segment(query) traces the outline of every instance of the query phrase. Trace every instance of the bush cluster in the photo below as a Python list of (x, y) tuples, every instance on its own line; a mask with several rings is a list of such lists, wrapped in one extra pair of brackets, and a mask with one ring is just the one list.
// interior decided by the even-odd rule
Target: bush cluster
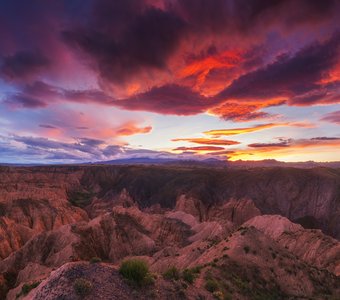
[(180, 279), (180, 275), (181, 275), (179, 270), (175, 267), (173, 266), (168, 269), (163, 273), (163, 277), (166, 279), (173, 280), (178, 280)]
[(182, 278), (185, 281), (190, 284), (192, 284), (193, 283), (200, 272), (202, 267), (200, 266), (199, 266), (192, 268), (188, 269), (184, 269), (181, 273), (176, 267), (171, 267), (168, 269), (163, 273), (163, 277), (166, 279), (173, 280), (178, 280)]
[(15, 298), (19, 298), (19, 297), (27, 295), (31, 290), (37, 287), (40, 283), (41, 282), (35, 282), (31, 284), (29, 284), (25, 283), (22, 287), (21, 292), (15, 296), (17, 297)]
[(145, 261), (138, 259), (129, 259), (124, 261), (123, 261), (121, 265), (119, 270), (120, 274), (130, 282), (140, 286), (152, 284), (154, 281), (154, 279), (151, 274), (150, 274), (148, 265)]
[(77, 295), (82, 296), (87, 296), (85, 295), (91, 294), (90, 293), (92, 289), (92, 283), (89, 281), (83, 278), (77, 278), (75, 281), (73, 286), (75, 291)]

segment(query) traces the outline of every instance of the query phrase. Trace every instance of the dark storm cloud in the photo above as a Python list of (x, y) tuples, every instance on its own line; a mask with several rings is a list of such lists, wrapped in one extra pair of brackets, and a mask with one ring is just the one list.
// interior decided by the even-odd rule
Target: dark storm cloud
[(139, 110), (155, 112), (167, 114), (190, 115), (200, 113), (204, 111), (213, 104), (212, 99), (207, 98), (193, 91), (189, 88), (176, 85), (167, 85), (158, 88), (154, 88), (147, 92), (133, 96), (124, 100), (119, 100), (112, 102), (113, 105), (130, 110)]
[(180, 46), (182, 38), (193, 36), (197, 39), (204, 39), (210, 34), (242, 34), (250, 29), (254, 30), (265, 21), (271, 23), (281, 23), (282, 27), (290, 26), (294, 23), (315, 22), (329, 17), (334, 11), (335, 1), (327, 0), (321, 2), (302, 0), (213, 0), (209, 1), (199, 0), (188, 0), (164, 1), (165, 10), (149, 5), (149, 1), (123, 0), (101, 0), (92, 2), (92, 10), (88, 13), (86, 21), (74, 23), (63, 31), (64, 40), (73, 48), (79, 50), (89, 58), (93, 67), (99, 72), (99, 76), (104, 80), (118, 84), (127, 81), (133, 77), (153, 69), (166, 70), (169, 58)]
[(282, 26), (291, 27), (304, 23), (313, 23), (329, 17), (334, 11), (337, 4), (336, 0), (315, 1), (305, 0), (236, 0), (232, 1), (235, 14), (235, 21), (238, 27), (242, 30), (249, 30), (260, 23), (282, 23)]
[(66, 42), (72, 46), (81, 50), (88, 55), (99, 72), (100, 77), (106, 80), (114, 82), (124, 82), (129, 76), (137, 74), (146, 69), (164, 69), (167, 65), (167, 61), (178, 45), (179, 41), (183, 34), (185, 26), (183, 21), (177, 16), (170, 12), (164, 11), (156, 8), (143, 5), (143, 1), (132, 1), (120, 0), (114, 1), (103, 0), (95, 2), (92, 17), (87, 25), (64, 31), (63, 36)]
[(82, 103), (94, 103), (110, 105), (114, 99), (100, 90), (73, 90), (65, 89), (51, 85), (41, 81), (36, 81), (36, 82), (22, 86), (21, 91), (10, 95), (6, 97), (4, 101), (7, 105), (12, 106), (20, 106), (28, 108), (34, 108), (45, 107), (51, 104), (59, 102), (64, 102), (66, 101)]
[(59, 99), (62, 95), (59, 89), (43, 82), (39, 81), (35, 81), (34, 83), (21, 86), (21, 90), (13, 94), (8, 95), (5, 99), (5, 103), (12, 106), (20, 106), (28, 108), (32, 108), (45, 107)]
[(36, 75), (40, 71), (49, 65), (49, 60), (40, 53), (39, 52), (21, 51), (13, 55), (4, 57), (0, 63), (0, 74), (7, 79), (14, 80), (25, 78)]
[(32, 97), (26, 95), (21, 93), (20, 93), (13, 95), (5, 100), (4, 102), (8, 105), (11, 106), (21, 106), (27, 108), (47, 107), (47, 103), (42, 100)]
[(178, 0), (169, 2), (168, 8), (174, 11), (184, 19), (191, 25), (191, 29), (200, 33), (233, 32), (245, 33), (256, 30), (259, 25), (271, 23), (281, 23), (281, 26), (286, 27), (296, 26), (303, 23), (314, 23), (328, 18), (332, 15), (337, 4), (336, 0), (315, 1), (305, 0), (212, 0), (208, 1), (202, 0)]
[(307, 94), (313, 91), (319, 92), (322, 87), (318, 82), (322, 79), (324, 74), (332, 68), (338, 60), (339, 56), (340, 34), (338, 33), (324, 43), (315, 43), (304, 48), (292, 56), (288, 54), (281, 55), (275, 62), (265, 67), (246, 74), (237, 79), (226, 89), (219, 94), (218, 98), (255, 99), (265, 99), (279, 97), (290, 97), (289, 104), (304, 105), (308, 104), (308, 99), (314, 103), (319, 99), (317, 94), (310, 98), (299, 98), (298, 96)]
[[(247, 104), (247, 100), (285, 97), (290, 105), (309, 105), (321, 103), (334, 103), (339, 101), (339, 87), (336, 83), (320, 85), (323, 74), (333, 67), (338, 58), (339, 34), (325, 42), (317, 42), (293, 54), (280, 55), (274, 62), (266, 66), (268, 56), (276, 54), (269, 51), (271, 30), (284, 34), (302, 26), (316, 38), (309, 26), (329, 22), (339, 12), (338, 1), (280, 0), (175, 0), (153, 1), (132, 0), (40, 1), (0, 1), (2, 7), (0, 14), (0, 33), (3, 38), (0, 47), (0, 76), (17, 82), (13, 93), (3, 98), (8, 105), (29, 108), (40, 108), (62, 101), (111, 105), (130, 110), (150, 111), (163, 114), (190, 115), (204, 112), (208, 110), (227, 120), (245, 121), (272, 117), (261, 109), (272, 105), (262, 106)], [(240, 71), (232, 74), (232, 78), (224, 78), (225, 86), (229, 80), (235, 79), (230, 86), (217, 96), (206, 97), (197, 89), (193, 90), (176, 77), (177, 70), (171, 68), (170, 60), (175, 59), (177, 64), (186, 64), (214, 56), (226, 50), (220, 48), (221, 43), (233, 48), (238, 41), (242, 41), (240, 47), (245, 47), (243, 60), (238, 63)], [(71, 57), (71, 53), (82, 64), (93, 71), (99, 80), (100, 89), (84, 90), (61, 87), (50, 78), (52, 68), (69, 70), (63, 59)], [(143, 87), (134, 94), (119, 100), (101, 89), (108, 83), (121, 87), (135, 79)], [(210, 68), (205, 78), (210, 79), (222, 70)], [(169, 75), (168, 79), (157, 81), (160, 73)], [(233, 98), (234, 103), (221, 103), (227, 98)], [(268, 37), (267, 44), (263, 45), (260, 37)], [(188, 43), (198, 50), (188, 50)], [(327, 35), (336, 25), (330, 25)], [(222, 69), (229, 75), (229, 70)], [(241, 106), (242, 101), (248, 105)], [(253, 45), (249, 50), (248, 43)]]

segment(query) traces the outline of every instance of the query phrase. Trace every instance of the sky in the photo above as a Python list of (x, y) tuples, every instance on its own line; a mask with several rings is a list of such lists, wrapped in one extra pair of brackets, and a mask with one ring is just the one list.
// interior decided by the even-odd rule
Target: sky
[(0, 0), (0, 163), (73, 163), (103, 161), (124, 158), (138, 157), (192, 159), (251, 160), (274, 159), (285, 161), (340, 161), (340, 0), (57, 0)]

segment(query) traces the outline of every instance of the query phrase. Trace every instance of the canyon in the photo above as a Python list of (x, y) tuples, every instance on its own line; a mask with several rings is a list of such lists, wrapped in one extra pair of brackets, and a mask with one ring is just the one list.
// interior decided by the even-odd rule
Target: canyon
[[(79, 299), (73, 288), (73, 282), (79, 277), (92, 281), (93, 289), (84, 299), (310, 299), (338, 299), (340, 292), (340, 169), (319, 167), (307, 169), (281, 167), (241, 168), (175, 165), (67, 165), (61, 166), (16, 167), (0, 166), (0, 299)], [(122, 261), (134, 257), (144, 260), (155, 278), (151, 286), (135, 288), (123, 279), (118, 270)], [(189, 283), (182, 279), (170, 280), (161, 275), (170, 268), (181, 270), (195, 270), (195, 280)], [(214, 291), (207, 289), (207, 282), (214, 281), (217, 287)], [(30, 292), (23, 293), (23, 286), (36, 284)], [(98, 258), (98, 263), (91, 263), (92, 258)]]

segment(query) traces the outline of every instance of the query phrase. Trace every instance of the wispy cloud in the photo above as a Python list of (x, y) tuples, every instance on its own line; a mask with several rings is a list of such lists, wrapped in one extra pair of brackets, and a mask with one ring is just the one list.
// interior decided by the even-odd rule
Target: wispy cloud
[(226, 136), (243, 134), (250, 133), (262, 130), (278, 127), (286, 127), (288, 126), (306, 128), (311, 128), (315, 127), (315, 125), (311, 123), (305, 122), (287, 122), (283, 123), (270, 123), (258, 125), (256, 125), (252, 127), (238, 128), (224, 129), (212, 130), (204, 132), (205, 134), (215, 136), (221, 136), (225, 135)]
[(226, 146), (231, 145), (235, 145), (240, 144), (240, 142), (231, 140), (216, 139), (202, 138), (177, 138), (171, 140), (175, 142), (184, 141), (197, 144), (210, 145), (222, 145)]

